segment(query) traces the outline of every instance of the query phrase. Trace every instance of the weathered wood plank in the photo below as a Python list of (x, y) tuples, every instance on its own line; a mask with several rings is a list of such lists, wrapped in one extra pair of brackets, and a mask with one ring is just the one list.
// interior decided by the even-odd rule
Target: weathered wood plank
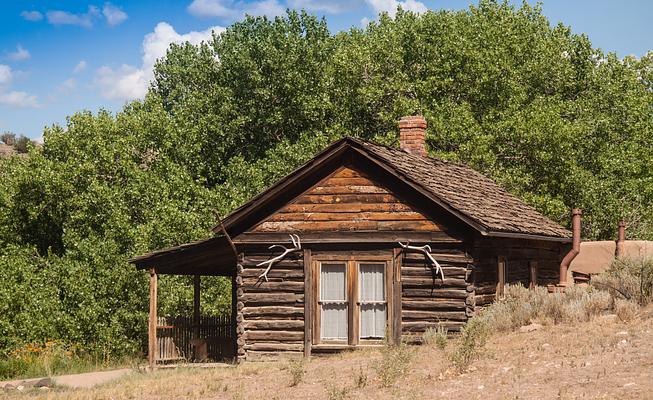
[[(278, 264), (275, 264), (273, 268), (268, 272), (268, 278), (271, 279), (281, 278), (284, 279), (304, 279), (304, 272), (299, 269), (281, 269)], [(257, 278), (264, 272), (265, 268), (248, 268), (243, 270), (242, 274), (241, 274), (243, 278)]]
[(303, 350), (303, 343), (279, 343), (273, 342), (271, 343), (259, 342), (257, 343), (247, 344), (243, 347), (247, 350), (258, 351), (295, 351), (299, 352)]
[(295, 331), (273, 330), (249, 330), (245, 332), (245, 337), (248, 342), (258, 341), (273, 342), (287, 342), (298, 341), (303, 340), (305, 334), (301, 331)]
[(246, 278), (243, 283), (243, 289), (248, 292), (287, 292), (304, 293), (304, 282), (288, 281), (284, 281), (280, 282), (270, 281), (267, 282), (259, 280), (255, 278)]
[(304, 195), (297, 199), (294, 204), (326, 204), (349, 203), (396, 203), (400, 202), (396, 197), (390, 194), (345, 194), (341, 195)]
[(381, 230), (386, 231), (438, 231), (442, 230), (439, 226), (431, 221), (426, 220), (408, 221), (372, 221), (367, 220), (363, 221), (292, 221), (278, 222), (270, 221), (259, 224), (254, 231), (265, 232), (276, 232), (280, 231), (285, 232), (324, 231), (354, 231), (358, 230), (373, 231)]
[(466, 307), (466, 303), (461, 299), (456, 300), (450, 299), (440, 299), (414, 300), (417, 298), (404, 298), (401, 303), (404, 310), (431, 310), (435, 311), (460, 310), (464, 310)]
[(403, 286), (407, 288), (434, 288), (457, 287), (467, 287), (467, 282), (462, 278), (450, 278), (445, 275), (444, 282), (439, 276), (435, 277), (425, 277), (405, 276), (402, 281), (403, 281)]
[(319, 186), (312, 189), (309, 194), (315, 195), (336, 194), (386, 194), (391, 193), (386, 189), (372, 185), (353, 185), (349, 186)]
[(270, 317), (274, 316), (285, 317), (303, 317), (304, 313), (303, 307), (275, 306), (263, 306), (259, 307), (243, 307), (242, 313), (246, 318), (251, 317)]
[(296, 330), (303, 331), (304, 327), (304, 320), (272, 319), (268, 320), (246, 320), (242, 323), (245, 329), (252, 330), (272, 330), (276, 329), (285, 330)]
[(391, 203), (351, 203), (347, 204), (343, 203), (329, 204), (290, 204), (280, 211), (280, 213), (298, 213), (319, 212), (342, 213), (373, 212), (405, 212), (414, 211), (411, 206), (398, 202)]
[(467, 316), (465, 311), (435, 311), (413, 310), (403, 310), (402, 315), (402, 321), (416, 320), (417, 321), (467, 321)]
[(424, 221), (428, 219), (425, 216), (419, 213), (412, 211), (382, 212), (359, 212), (345, 213), (323, 212), (284, 213), (279, 213), (270, 217), (268, 221), (282, 222), (283, 221), (361, 221), (365, 220), (378, 221)]
[(463, 299), (467, 297), (467, 291), (463, 289), (420, 289), (406, 288), (402, 288), (402, 293), (403, 297), (421, 297), (446, 298)]
[(304, 295), (297, 293), (256, 293), (246, 292), (241, 297), (241, 302), (247, 306), (271, 304), (269, 305), (292, 304), (299, 304), (304, 302)]

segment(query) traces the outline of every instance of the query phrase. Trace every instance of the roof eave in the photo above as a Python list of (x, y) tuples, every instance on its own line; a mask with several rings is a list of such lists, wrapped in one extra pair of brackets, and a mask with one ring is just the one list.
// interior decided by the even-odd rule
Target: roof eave
[(549, 236), (545, 235), (531, 234), (512, 232), (493, 231), (485, 231), (480, 234), (487, 237), (522, 239), (530, 240), (547, 241), (563, 243), (572, 243), (572, 237)]

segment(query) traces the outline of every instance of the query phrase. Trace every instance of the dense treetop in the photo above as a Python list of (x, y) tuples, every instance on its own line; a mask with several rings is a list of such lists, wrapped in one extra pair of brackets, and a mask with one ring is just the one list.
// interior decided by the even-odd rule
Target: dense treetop
[[(155, 69), (155, 79), (145, 100), (129, 103), (118, 114), (80, 112), (68, 118), (67, 127), (53, 126), (44, 131), (44, 146), (31, 149), (29, 157), (0, 160), (0, 327), (0, 349), (9, 349), (27, 341), (56, 338), (112, 354), (132, 352), (141, 347), (145, 332), (146, 278), (125, 261), (142, 252), (208, 236), (214, 209), (223, 216), (315, 154), (332, 141), (347, 134), (397, 146), (397, 120), (404, 115), (419, 113), (427, 117), (429, 153), (434, 156), (464, 162), (488, 175), (551, 218), (566, 225), (571, 206), (584, 208), (584, 236), (589, 239), (612, 239), (618, 219), (627, 219), (630, 237), (653, 239), (653, 78), (653, 53), (641, 58), (617, 58), (592, 47), (589, 39), (562, 25), (551, 26), (538, 8), (485, 1), (464, 11), (430, 11), (421, 15), (399, 11), (394, 19), (384, 14), (364, 28), (332, 34), (323, 19), (294, 11), (274, 20), (248, 17), (201, 46), (173, 45)], [(172, 278), (162, 281), (161, 300), (163, 313), (188, 311), (192, 297), (188, 279)], [(216, 311), (229, 297), (224, 281), (206, 282), (209, 311)]]

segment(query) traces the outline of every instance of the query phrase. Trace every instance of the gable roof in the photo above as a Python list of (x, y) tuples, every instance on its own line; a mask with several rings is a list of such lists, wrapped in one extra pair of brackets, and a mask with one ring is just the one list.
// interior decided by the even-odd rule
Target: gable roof
[[(381, 168), (398, 177), (483, 235), (547, 239), (570, 242), (571, 232), (546, 217), (511, 194), (487, 177), (465, 165), (417, 155), (400, 150), (358, 139), (347, 137), (335, 142), (315, 157), (245, 204), (234, 211), (221, 222), (227, 230), (246, 219), (252, 212), (261, 207), (265, 207), (271, 200), (283, 194), (286, 189), (338, 155), (346, 151), (353, 151), (372, 161)], [(221, 230), (221, 225), (216, 225), (214, 232)]]

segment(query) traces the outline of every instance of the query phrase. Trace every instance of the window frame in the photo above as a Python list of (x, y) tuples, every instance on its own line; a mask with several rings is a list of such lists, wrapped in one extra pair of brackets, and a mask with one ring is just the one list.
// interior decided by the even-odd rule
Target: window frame
[[(314, 272), (312, 279), (312, 292), (313, 320), (312, 328), (313, 334), (312, 341), (313, 345), (344, 347), (349, 347), (371, 345), (382, 345), (387, 338), (393, 338), (392, 324), (393, 318), (393, 278), (394, 273), (393, 262), (393, 252), (381, 255), (377, 254), (356, 253), (340, 254), (336, 253), (312, 255), (311, 267)], [(346, 291), (348, 302), (348, 340), (324, 340), (321, 336), (321, 323), (322, 319), (321, 304), (321, 270), (322, 264), (336, 263), (341, 262), (346, 263)], [(386, 312), (386, 330), (384, 339), (360, 339), (360, 309), (361, 308), (359, 290), (360, 264), (369, 264), (384, 264), (384, 281)]]

